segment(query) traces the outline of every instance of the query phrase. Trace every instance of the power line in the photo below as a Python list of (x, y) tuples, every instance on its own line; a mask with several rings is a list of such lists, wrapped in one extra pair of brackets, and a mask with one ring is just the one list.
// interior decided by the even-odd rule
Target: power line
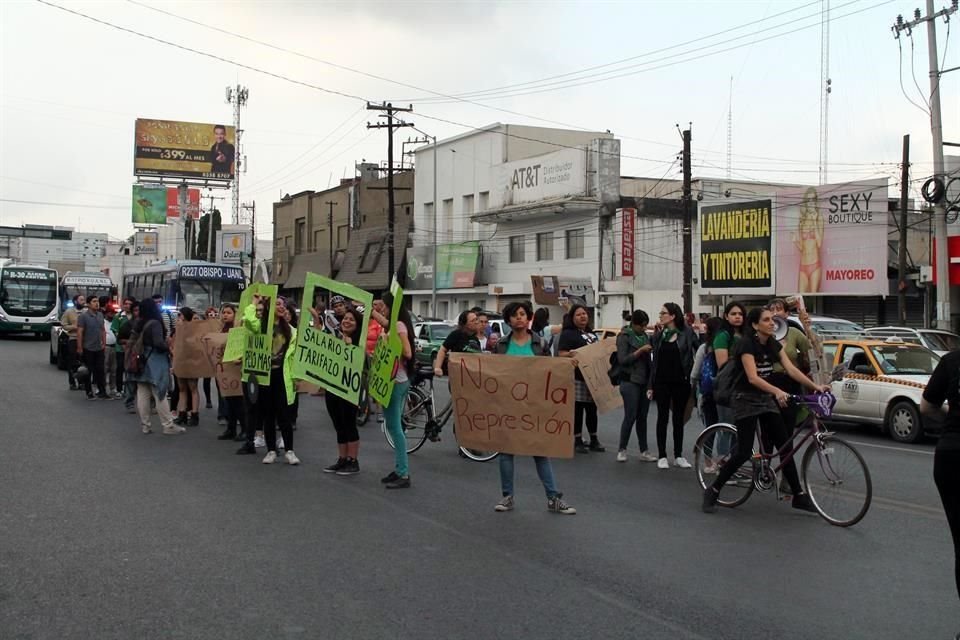
[(0, 202), (4, 202), (8, 203), (64, 207), (79, 208), (104, 209), (113, 209), (130, 210), (130, 206), (102, 205), (98, 205), (71, 203), (50, 202), (42, 201), (27, 200), (0, 198)]

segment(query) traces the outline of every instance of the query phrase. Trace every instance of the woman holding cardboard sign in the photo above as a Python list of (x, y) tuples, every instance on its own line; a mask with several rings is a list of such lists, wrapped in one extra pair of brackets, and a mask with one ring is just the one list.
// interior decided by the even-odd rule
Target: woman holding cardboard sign
[(262, 461), (264, 465), (276, 462), (278, 445), (277, 438), (277, 428), (279, 428), (285, 451), (285, 458), (288, 464), (296, 466), (300, 462), (293, 449), (293, 433), (289, 407), (293, 402), (295, 393), (292, 376), (292, 356), (295, 350), (296, 330), (286, 321), (283, 297), (276, 300), (275, 320), (271, 348), (271, 366), (269, 387), (262, 388), (257, 404), (261, 424), (264, 431), (268, 452)]
[[(199, 426), (199, 394), (197, 378), (184, 378), (177, 376), (178, 387), (180, 392), (178, 398), (178, 416), (174, 421), (177, 425)], [(195, 318), (195, 312), (189, 307), (182, 307), (178, 315), (177, 324), (192, 322)]]
[[(358, 461), (359, 437), (356, 421), (358, 406), (328, 391), (324, 396), (326, 407), (337, 434), (338, 458), (335, 463), (324, 468), (323, 472), (346, 476), (357, 474), (360, 470)], [(340, 319), (339, 329), (343, 339), (348, 344), (359, 344), (365, 339), (359, 335), (364, 320), (362, 315), (355, 307), (348, 307)], [(320, 323), (319, 313), (311, 308), (315, 322)]]
[[(578, 368), (575, 373), (575, 448), (578, 453), (604, 452), (605, 448), (599, 442), (597, 434), (598, 422), (597, 407), (589, 390), (581, 372)], [(558, 356), (563, 357), (573, 357), (573, 350), (598, 342), (598, 337), (593, 331), (586, 307), (580, 304), (573, 304), (564, 319), (562, 331), (558, 343)], [(590, 440), (589, 446), (583, 439), (582, 435), (584, 416), (586, 416), (586, 424)]]
[(382, 334), (380, 339), (385, 339), (388, 332), (395, 332), (399, 335), (402, 349), (400, 362), (394, 377), (394, 385), (389, 403), (384, 407), (385, 426), (394, 442), (395, 462), (395, 469), (381, 480), (387, 489), (396, 489), (409, 488), (411, 484), (409, 473), (406, 440), (403, 429), (402, 416), (410, 386), (410, 378), (413, 373), (413, 352), (410, 339), (414, 332), (409, 312), (404, 307), (399, 310), (397, 327), (389, 327), (390, 307), (394, 302), (393, 297), (389, 292), (383, 296), (385, 314), (375, 312), (374, 317), (387, 331)]
[[(497, 343), (497, 354), (516, 356), (547, 356), (541, 337), (529, 330), (530, 322), (533, 316), (532, 306), (529, 301), (508, 303), (503, 311), (503, 315), (510, 324), (512, 331)], [(556, 488), (550, 459), (542, 456), (533, 456), (538, 475), (543, 485), (547, 498), (547, 507), (550, 512), (572, 515), (576, 513), (576, 509), (563, 502), (562, 495)], [(513, 510), (515, 506), (514, 495), (514, 455), (501, 452), (499, 458), (502, 498), (495, 506), (495, 511), (504, 512)]]

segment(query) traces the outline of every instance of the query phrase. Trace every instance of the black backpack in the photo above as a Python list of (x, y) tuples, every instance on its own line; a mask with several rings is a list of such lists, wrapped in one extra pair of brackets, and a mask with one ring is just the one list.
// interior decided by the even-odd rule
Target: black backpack
[(738, 366), (734, 360), (729, 360), (717, 373), (713, 383), (713, 394), (714, 400), (719, 406), (730, 407), (732, 403), (735, 390), (743, 378), (745, 374), (741, 366)]
[(610, 354), (609, 363), (608, 376), (612, 385), (615, 386), (619, 386), (622, 374), (617, 352), (616, 351)]

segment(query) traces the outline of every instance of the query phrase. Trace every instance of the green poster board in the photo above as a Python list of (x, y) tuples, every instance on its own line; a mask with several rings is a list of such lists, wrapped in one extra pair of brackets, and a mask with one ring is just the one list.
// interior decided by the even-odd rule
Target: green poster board
[(242, 359), (246, 343), (246, 329), (242, 327), (236, 327), (229, 330), (226, 344), (222, 360), (224, 362), (237, 362)]
[[(402, 343), (395, 328), (398, 322), (398, 317), (402, 302), (403, 290), (395, 279), (390, 287), (393, 298), (391, 310), (389, 339), (379, 339), (372, 357), (370, 369), (368, 373), (368, 394), (377, 402), (384, 406), (388, 405), (393, 390), (395, 374), (399, 365), (402, 348)], [(412, 340), (412, 336), (407, 337)]]
[(332, 295), (342, 295), (349, 303), (363, 307), (363, 322), (353, 344), (349, 344), (330, 328), (338, 323), (324, 311), (320, 327), (305, 321), (301, 323), (293, 359), (293, 376), (319, 386), (332, 393), (356, 405), (359, 401), (365, 360), (365, 345), (373, 298), (371, 294), (354, 286), (308, 272), (305, 281), (301, 317), (310, 318), (310, 308), (316, 308), (319, 299), (323, 299), (325, 305)]
[(245, 336), (242, 364), (242, 380), (247, 381), (254, 376), (261, 385), (269, 385), (271, 364), (273, 334), (278, 286), (256, 283), (246, 288), (241, 296), (239, 311), (242, 315), (242, 319)]

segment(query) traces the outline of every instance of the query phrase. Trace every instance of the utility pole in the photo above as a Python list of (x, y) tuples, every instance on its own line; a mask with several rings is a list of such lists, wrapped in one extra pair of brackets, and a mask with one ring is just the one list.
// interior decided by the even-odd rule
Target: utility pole
[(241, 167), (245, 173), (246, 158), (241, 155), (241, 142), (242, 132), (240, 121), (241, 109), (246, 105), (249, 95), (249, 89), (238, 84), (234, 87), (226, 86), (226, 102), (233, 105), (234, 125), (236, 137), (235, 156), (235, 174), (232, 187), (232, 221), (235, 225), (240, 224), (239, 217), (240, 204), (239, 193), (239, 187)]
[(683, 144), (682, 164), (683, 180), (683, 226), (682, 230), (683, 250), (683, 309), (685, 313), (692, 312), (692, 216), (692, 189), (691, 156), (692, 126), (682, 132)]
[(208, 206), (207, 210), (208, 218), (208, 244), (207, 261), (212, 263), (217, 261), (214, 260), (215, 246), (214, 211), (215, 209), (213, 204), (215, 200), (223, 200), (224, 198), (220, 197), (216, 197), (211, 194), (207, 194)]
[(910, 134), (903, 136), (900, 197), (899, 208), (898, 282), (898, 318), (901, 325), (906, 325), (906, 287), (907, 227), (907, 213), (909, 186), (909, 160)]
[(329, 272), (331, 278), (333, 275), (334, 263), (333, 240), (333, 208), (337, 202), (332, 201), (328, 201), (324, 204), (327, 204), (329, 208), (328, 215), (328, 230), (330, 271)]
[[(891, 29), (898, 40), (902, 31), (911, 36), (912, 29), (923, 23), (927, 25), (930, 89), (929, 103), (931, 130), (933, 141), (934, 179), (943, 180), (944, 174), (944, 164), (940, 91), (940, 73), (938, 67), (938, 55), (936, 39), (936, 20), (942, 17), (946, 20), (958, 10), (958, 0), (952, 0), (951, 7), (935, 12), (933, 0), (926, 0), (926, 16), (922, 17), (919, 9), (914, 10), (914, 21), (904, 22), (902, 15), (898, 15), (896, 22)], [(934, 208), (936, 263), (936, 289), (937, 299), (936, 310), (937, 328), (951, 330), (951, 311), (949, 269), (949, 255), (947, 245), (947, 232), (945, 195), (941, 195), (940, 201), (934, 203)]]
[(422, 134), (424, 138), (418, 138), (412, 143), (429, 143), (432, 138), (433, 148), (433, 191), (432, 250), (432, 257), (433, 269), (431, 281), (431, 314), (436, 315), (436, 311), (437, 303), (436, 299), (437, 293), (437, 233), (437, 215), (439, 210), (437, 200), (438, 187), (437, 183), (438, 179), (438, 152), (437, 137), (428, 134), (414, 127), (414, 130)]
[(395, 107), (390, 103), (378, 105), (367, 103), (367, 110), (380, 111), (385, 112), (386, 124), (367, 124), (367, 129), (377, 129), (386, 128), (388, 132), (388, 165), (387, 169), (388, 213), (388, 262), (389, 274), (387, 280), (388, 288), (392, 279), (396, 275), (395, 254), (395, 223), (393, 169), (393, 137), (394, 129), (401, 127), (412, 127), (413, 123), (399, 121), (395, 122), (395, 114), (402, 112), (412, 112), (412, 104), (405, 108)]

